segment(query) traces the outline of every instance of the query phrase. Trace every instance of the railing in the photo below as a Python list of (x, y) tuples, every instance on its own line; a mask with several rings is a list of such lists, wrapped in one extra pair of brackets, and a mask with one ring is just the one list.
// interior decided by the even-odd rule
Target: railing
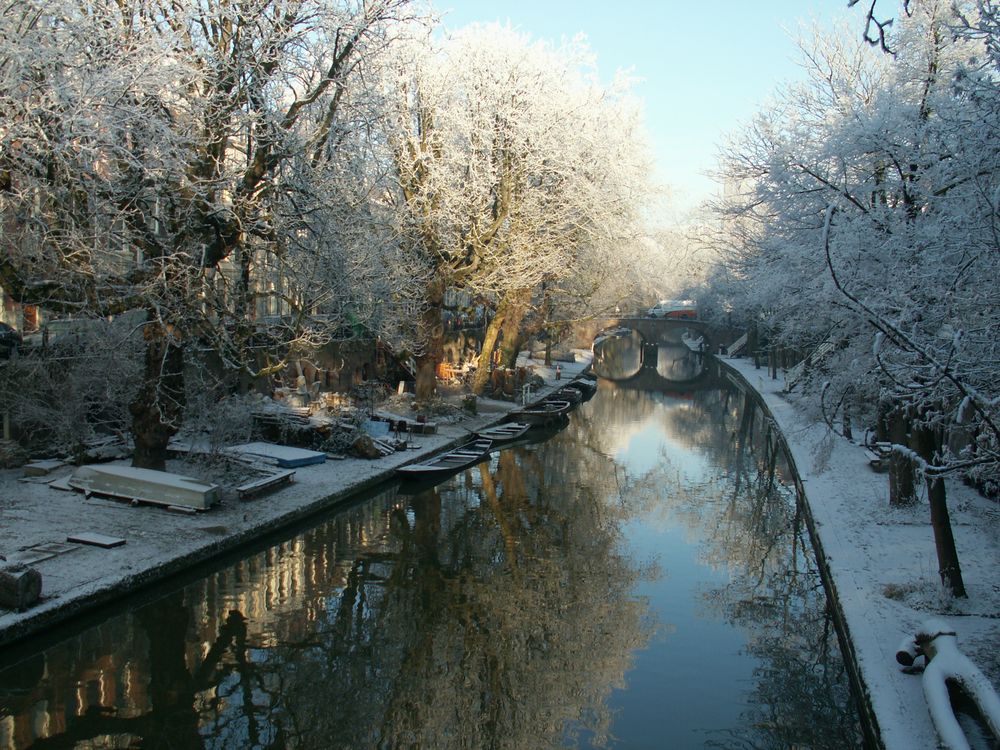
[(749, 333), (747, 332), (740, 337), (729, 347), (728, 352), (729, 356), (737, 356), (746, 348), (749, 337)]

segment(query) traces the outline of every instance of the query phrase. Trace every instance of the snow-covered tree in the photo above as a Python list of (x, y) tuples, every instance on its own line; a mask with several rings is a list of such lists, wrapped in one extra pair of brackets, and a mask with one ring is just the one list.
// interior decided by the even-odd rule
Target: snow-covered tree
[[(1000, 416), (996, 378), (996, 341), (1000, 320), (993, 279), (998, 271), (997, 197), (1000, 186), (997, 67), (990, 51), (997, 39), (992, 3), (955, 4), (928, 0), (910, 3), (885, 39), (893, 54), (887, 56), (861, 43), (816, 42), (806, 47), (811, 81), (780, 96), (725, 154), (721, 173), (731, 189), (717, 210), (728, 240), (733, 242), (718, 283), (774, 343), (809, 351), (825, 340), (837, 346), (811, 380), (812, 403), (830, 419), (835, 411), (871, 426), (895, 420), (910, 426), (891, 437), (901, 457), (919, 454), (934, 508), (944, 508), (940, 478), (945, 473), (962, 470), (995, 492), (1000, 480)], [(942, 575), (956, 591), (962, 589), (955, 558), (941, 560)]]
[[(213, 347), (234, 367), (251, 374), (276, 363), (254, 356), (255, 319), (269, 298), (284, 317), (279, 353), (317, 341), (341, 324), (377, 309), (366, 301), (381, 293), (374, 273), (391, 250), (386, 233), (351, 231), (372, 216), (364, 172), (351, 172), (353, 128), (365, 126), (364, 98), (354, 94), (363, 66), (406, 28), (407, 0), (323, 0), (162, 3), (155, 0), (95, 4), (56, 0), (9, 5), (0, 12), (0, 208), (4, 231), (0, 283), (13, 297), (61, 312), (104, 316), (132, 309), (144, 309), (145, 372), (131, 406), (136, 465), (162, 467), (167, 439), (177, 430), (183, 409), (183, 350), (190, 343)], [(342, 278), (350, 265), (365, 265), (364, 283)]]
[(427, 42), (404, 50), (396, 64), (386, 69), (384, 83), (389, 114), (386, 137), (396, 180), (388, 197), (397, 216), (401, 241), (418, 266), (433, 269), (425, 294), (426, 314), (422, 321), (423, 347), (418, 353), (418, 398), (427, 398), (434, 389), (434, 372), (441, 356), (441, 307), (446, 287), (459, 287), (477, 294), (495, 295), (501, 300), (499, 322), (515, 331), (535, 289), (544, 283), (548, 289), (599, 264), (588, 262), (598, 254), (610, 255), (637, 234), (638, 212), (645, 194), (644, 165), (634, 111), (620, 82), (608, 89), (595, 82), (592, 57), (580, 40), (561, 48), (531, 41), (508, 28), (495, 26), (469, 28), (438, 43)]

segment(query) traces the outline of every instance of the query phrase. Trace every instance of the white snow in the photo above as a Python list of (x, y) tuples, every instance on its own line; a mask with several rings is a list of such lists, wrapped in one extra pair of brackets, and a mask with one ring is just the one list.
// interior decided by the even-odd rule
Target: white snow
[(955, 632), (947, 622), (935, 618), (924, 623), (916, 635), (915, 642), (926, 652), (933, 651), (933, 656), (923, 673), (922, 683), (929, 710), (943, 745), (951, 750), (969, 750), (970, 745), (951, 708), (947, 685), (948, 681), (959, 684), (975, 701), (995, 736), (1000, 739), (1000, 698), (988, 679), (978, 667), (959, 649)]

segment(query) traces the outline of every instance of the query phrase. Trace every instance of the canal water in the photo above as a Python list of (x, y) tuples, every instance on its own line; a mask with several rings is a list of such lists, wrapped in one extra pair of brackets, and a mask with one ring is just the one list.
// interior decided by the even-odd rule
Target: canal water
[(622, 382), (602, 380), (597, 395), (574, 412), (563, 430), (511, 448), (433, 488), (389, 487), (215, 567), (109, 610), (72, 630), (6, 655), (0, 666), (0, 748), (703, 748), (853, 748), (861, 745), (856, 712), (787, 463), (755, 402), (724, 376), (709, 374), (682, 387), (650, 377)]

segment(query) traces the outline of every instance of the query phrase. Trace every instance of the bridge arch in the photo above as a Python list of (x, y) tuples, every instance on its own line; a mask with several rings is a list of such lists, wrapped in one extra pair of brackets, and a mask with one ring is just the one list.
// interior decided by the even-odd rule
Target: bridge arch
[(690, 339), (697, 339), (700, 335), (704, 340), (703, 352), (715, 352), (715, 337), (713, 329), (707, 322), (695, 319), (638, 317), (619, 317), (606, 319), (605, 328), (627, 328), (637, 332), (647, 344), (661, 345), (682, 344), (685, 331), (691, 333)]

